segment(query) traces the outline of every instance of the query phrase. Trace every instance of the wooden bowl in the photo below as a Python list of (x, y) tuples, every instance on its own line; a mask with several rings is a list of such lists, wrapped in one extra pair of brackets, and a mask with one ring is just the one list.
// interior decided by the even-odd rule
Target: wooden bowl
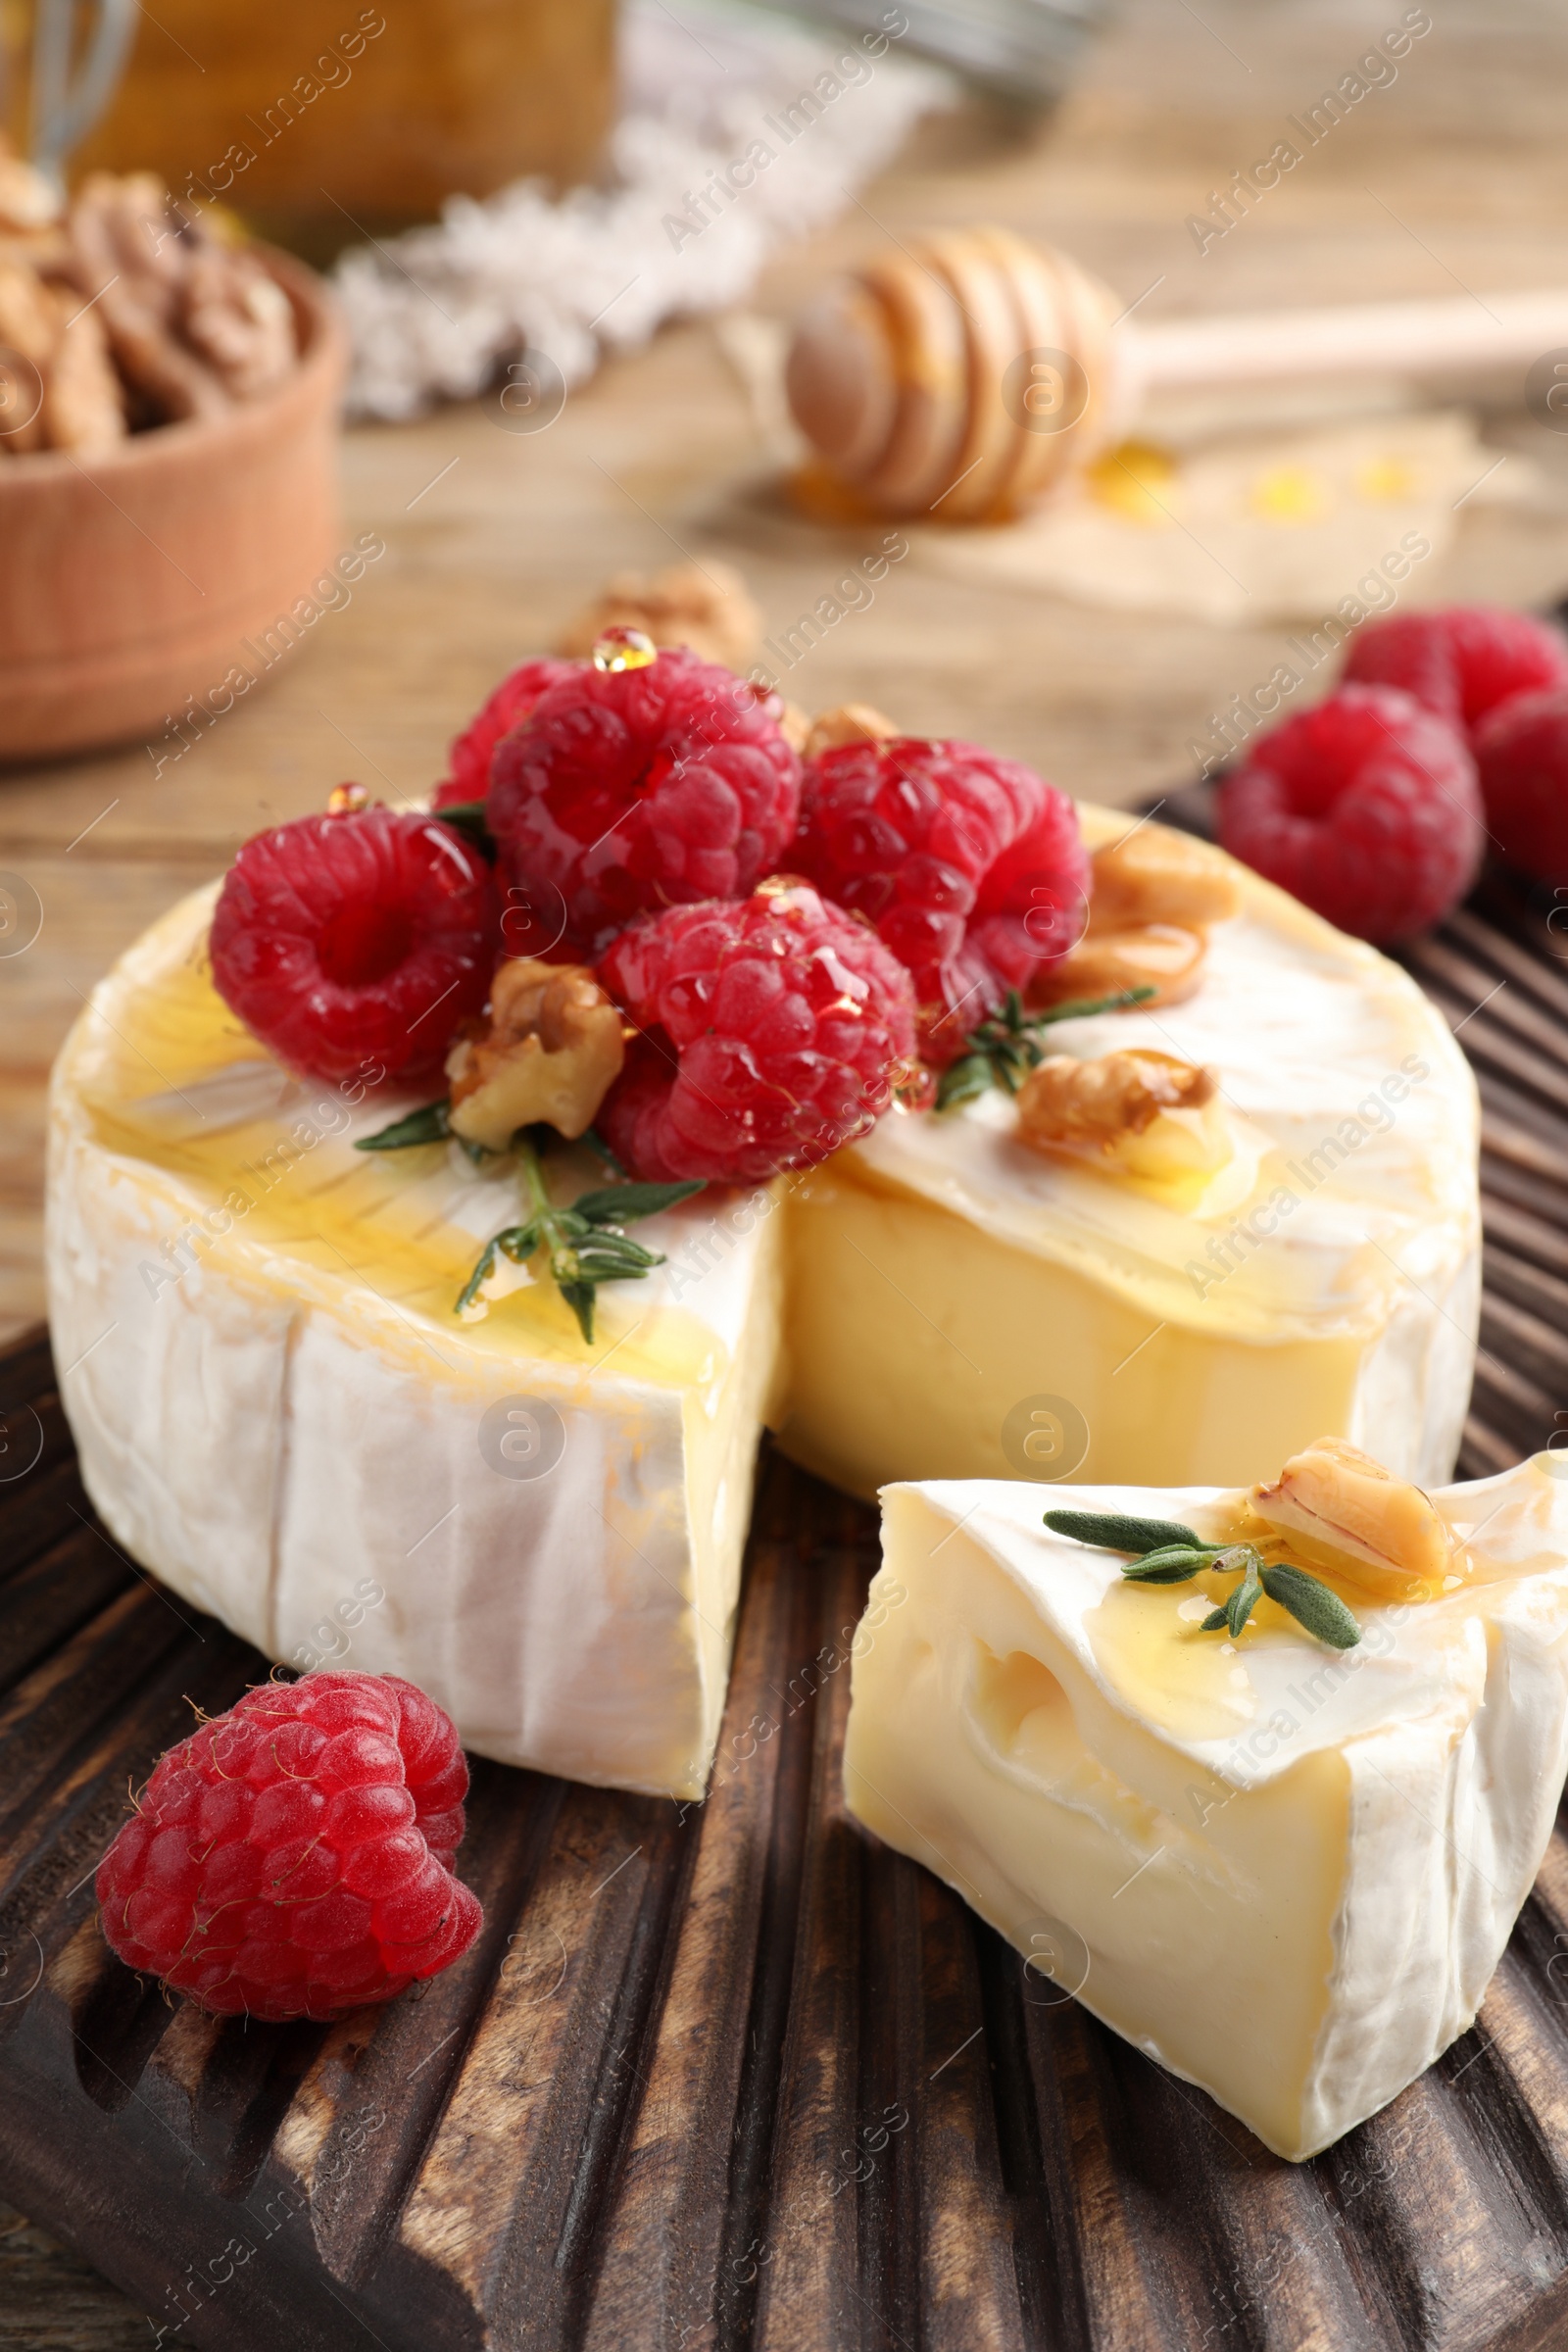
[(301, 352), (299, 365), (276, 390), (217, 419), (173, 423), (135, 434), (108, 456), (84, 462), (56, 450), (0, 459), (0, 760), (11, 762), (87, 750), (146, 734), (160, 739), (190, 699), (220, 698), (231, 667), (258, 679), (269, 672), (267, 632), (274, 646), (301, 633), (297, 619), (279, 636), (278, 624), (341, 550), (335, 424), (346, 361), (346, 337), (325, 288), (307, 269), (268, 250), (261, 257), (294, 305)]

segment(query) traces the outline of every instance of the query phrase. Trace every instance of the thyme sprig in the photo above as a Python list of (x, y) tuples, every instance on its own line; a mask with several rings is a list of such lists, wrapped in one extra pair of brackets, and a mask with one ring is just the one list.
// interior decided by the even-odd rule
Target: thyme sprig
[(1239, 1638), (1259, 1598), (1267, 1594), (1325, 1645), (1341, 1650), (1356, 1646), (1362, 1636), (1354, 1615), (1321, 1579), (1290, 1563), (1267, 1561), (1252, 1543), (1215, 1544), (1179, 1523), (1121, 1514), (1061, 1509), (1045, 1513), (1046, 1526), (1087, 1544), (1136, 1555), (1121, 1571), (1129, 1581), (1159, 1585), (1183, 1583), (1203, 1570), (1241, 1574), (1242, 1583), (1201, 1621), (1201, 1632), (1227, 1630), (1233, 1640)]
[[(585, 1343), (593, 1343), (597, 1289), (605, 1282), (644, 1278), (664, 1259), (625, 1234), (624, 1226), (661, 1212), (704, 1189), (702, 1180), (662, 1183), (619, 1183), (582, 1194), (567, 1207), (552, 1200), (534, 1131), (524, 1127), (513, 1138), (510, 1149), (522, 1181), (524, 1220), (496, 1234), (481, 1251), (453, 1310), (461, 1315), (474, 1300), (502, 1255), (519, 1265), (545, 1252), (551, 1277), (575, 1315)], [(423, 1106), (357, 1144), (357, 1149), (379, 1152), (412, 1148), (453, 1138), (448, 1102)], [(476, 1159), (500, 1156), (464, 1144)], [(596, 1149), (609, 1161), (610, 1153), (596, 1141)]]
[(1046, 1057), (1050, 1043), (1041, 1033), (1059, 1022), (1131, 1007), (1156, 995), (1156, 988), (1149, 984), (1094, 999), (1076, 1000), (1027, 1012), (1017, 990), (1008, 991), (1002, 1010), (980, 1023), (965, 1041), (965, 1053), (943, 1072), (937, 1089), (936, 1109), (946, 1110), (977, 1098), (995, 1084), (1015, 1095), (1031, 1071)]
[(354, 1149), (370, 1152), (403, 1150), (446, 1140), (457, 1142), (467, 1157), (477, 1166), (498, 1155), (480, 1144), (456, 1134), (450, 1124), (450, 1103), (446, 1098), (413, 1111), (372, 1136), (358, 1140)]

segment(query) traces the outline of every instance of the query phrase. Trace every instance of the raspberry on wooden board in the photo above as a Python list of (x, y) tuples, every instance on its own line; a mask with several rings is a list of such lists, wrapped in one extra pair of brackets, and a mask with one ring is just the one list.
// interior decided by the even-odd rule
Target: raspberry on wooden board
[(666, 650), (635, 667), (575, 666), (544, 693), (524, 721), (496, 745), (487, 815), (509, 879), (533, 888), (550, 885), (564, 896), (568, 946), (595, 958), (636, 914), (673, 904), (742, 898), (779, 863), (796, 830), (801, 763), (779, 729), (772, 700), (718, 666), (682, 650)]
[(246, 842), (223, 882), (211, 929), (214, 985), (230, 1008), (287, 1066), (308, 1075), (336, 1082), (376, 1063), (389, 1078), (413, 1079), (438, 1070), (456, 1029), (484, 1005), (500, 939), (495, 886), (484, 859), (453, 827), (421, 814), (373, 807), (353, 812), (300, 817)]
[(781, 1169), (812, 1165), (873, 1125), (906, 1076), (914, 1048), (914, 1005), (908, 974), (869, 929), (826, 903), (806, 883), (769, 882), (744, 902), (673, 907), (632, 926), (616, 940), (601, 968), (601, 981), (642, 1031), (597, 1122), (610, 1147), (645, 1180), (697, 1177), (735, 1183), (762, 1181)]
[(1399, 615), (1364, 624), (1350, 639), (1344, 675), (1344, 683), (1380, 684), (1401, 689), (1471, 738), (1490, 712), (1514, 695), (1568, 683), (1568, 642), (1559, 630), (1524, 612), (1494, 606), (1472, 606)]
[(265, 1683), (165, 1754), (97, 1871), (96, 1887), (105, 1936), (122, 1959), (216, 2013), (326, 2020), (368, 2003), (385, 2001), (449, 1966), (471, 1945), (482, 1924), (481, 1905), (451, 1869), (464, 1833), (467, 1768), (451, 1719), (416, 1687), (395, 1676), (321, 1672), (294, 1684)]
[(1568, 683), (1540, 692), (1515, 696), (1493, 711), (1476, 731), (1475, 748), (1488, 825), (1505, 859), (1522, 870), (1552, 886), (1568, 885)]
[(795, 862), (827, 898), (868, 920), (910, 972), (920, 1012), (922, 1051), (933, 1063), (952, 1060), (977, 1023), (1075, 944), (1085, 924), (1090, 871), (1072, 801), (1029, 768), (965, 742), (897, 738), (842, 744), (808, 760)]
[(1217, 804), (1221, 846), (1344, 930), (1377, 944), (1405, 937), (1439, 920), (1466, 894), (1480, 865), (1485, 838), (1475, 761), (1450, 725), (1401, 691), (1384, 686), (1348, 685), (1252, 742), (1243, 764), (1223, 779)]

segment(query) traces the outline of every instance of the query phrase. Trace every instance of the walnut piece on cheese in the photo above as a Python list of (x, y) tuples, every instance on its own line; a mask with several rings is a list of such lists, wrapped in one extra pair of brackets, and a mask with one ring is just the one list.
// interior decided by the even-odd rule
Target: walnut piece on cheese
[(1152, 1005), (1174, 1004), (1193, 995), (1201, 981), (1207, 943), (1202, 931), (1163, 922), (1152, 922), (1103, 932), (1093, 927), (1067, 954), (1037, 971), (1028, 991), (1031, 1004), (1044, 1005), (1097, 998), (1151, 986), (1156, 993), (1145, 1002)]
[(1201, 982), (1207, 947), (1206, 925), (1234, 913), (1239, 900), (1234, 877), (1205, 846), (1172, 829), (1146, 824), (1092, 854), (1093, 880), (1086, 933), (1071, 951), (1036, 973), (1029, 987), (1029, 1002), (1040, 1006), (1152, 986), (1152, 1004), (1174, 1004), (1192, 996)]
[(1238, 883), (1226, 863), (1210, 847), (1171, 828), (1145, 824), (1092, 854), (1091, 929), (1117, 930), (1150, 922), (1195, 927), (1233, 916), (1239, 904)]
[(1212, 1071), (1152, 1050), (1120, 1050), (1091, 1060), (1067, 1055), (1051, 1056), (1032, 1071), (1018, 1095), (1019, 1138), (1036, 1150), (1090, 1149), (1108, 1154), (1127, 1141), (1141, 1137), (1167, 1111), (1201, 1109), (1216, 1097), (1216, 1082)]
[(1312, 1562), (1340, 1567), (1349, 1574), (1370, 1567), (1380, 1572), (1379, 1585), (1392, 1573), (1407, 1586), (1411, 1580), (1436, 1590), (1453, 1567), (1453, 1549), (1447, 1525), (1421, 1488), (1397, 1478), (1347, 1440), (1326, 1436), (1288, 1461), (1275, 1480), (1254, 1485), (1247, 1498), (1250, 1510), (1270, 1527), (1286, 1531)]
[(799, 756), (805, 756), (807, 745), (814, 722), (805, 710), (783, 698), (778, 699), (777, 723), (786, 741)]
[(810, 722), (803, 747), (805, 757), (814, 757), (825, 751), (858, 742), (874, 742), (897, 738), (904, 730), (874, 707), (860, 703), (849, 703), (821, 712)]
[(493, 980), (488, 1029), (459, 1041), (448, 1057), (452, 1130), (465, 1140), (501, 1151), (519, 1127), (542, 1120), (572, 1140), (589, 1127), (624, 1060), (623, 1017), (586, 966), (554, 964), (521, 956), (502, 963)]
[(703, 659), (739, 670), (753, 658), (761, 634), (761, 616), (739, 573), (719, 562), (671, 565), (648, 577), (631, 571), (614, 574), (597, 598), (572, 618), (556, 649), (565, 656), (586, 657), (610, 626), (630, 626), (643, 630), (658, 648), (685, 647)]

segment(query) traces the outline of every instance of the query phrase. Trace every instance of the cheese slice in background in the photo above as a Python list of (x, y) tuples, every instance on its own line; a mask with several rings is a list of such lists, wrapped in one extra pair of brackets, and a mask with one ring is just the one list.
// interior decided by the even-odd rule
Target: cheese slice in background
[[(370, 1155), (353, 1148), (412, 1103), (296, 1080), (271, 1062), (213, 992), (204, 950), (216, 889), (187, 898), (136, 945), (96, 992), (58, 1060), (52, 1092), (48, 1252), (53, 1347), (88, 1494), (117, 1543), (179, 1592), (281, 1662), (405, 1674), (449, 1710), (468, 1747), (504, 1761), (608, 1785), (696, 1796), (705, 1787), (725, 1690), (757, 1442), (776, 1372), (780, 1313), (780, 1223), (771, 1194), (702, 1196), (636, 1231), (672, 1261), (646, 1281), (604, 1288), (591, 1348), (554, 1287), (523, 1276), (475, 1322), (458, 1320), (452, 1303), (485, 1240), (519, 1216), (516, 1183), (475, 1171), (454, 1144)], [(604, 1178), (585, 1153), (581, 1189)]]
[[(1321, 1434), (1341, 1435), (1426, 1487), (1451, 1476), (1470, 1392), (1480, 1298), (1479, 1111), (1474, 1078), (1443, 1016), (1404, 970), (1216, 850), (1202, 850), (1237, 886), (1238, 912), (1212, 926), (1200, 987), (1187, 1003), (1067, 1021), (1052, 1032), (1053, 1050), (1087, 1057), (1138, 1047), (1212, 1067), (1233, 1155), (1207, 1179), (1154, 1183), (1021, 1144), (1012, 1101), (995, 1088), (956, 1113), (886, 1116), (867, 1137), (789, 1188), (788, 1330), (793, 1375), (780, 1444), (804, 1465), (868, 1498), (890, 1480), (1031, 1475), (1113, 1482), (1250, 1482)], [(1119, 840), (1133, 822), (1122, 811), (1080, 809), (1091, 847)]]
[[(993, 1481), (893, 1486), (884, 1496), (883, 1559), (856, 1643), (844, 1773), (849, 1807), (887, 1843), (928, 1865), (1054, 1982), (1152, 2057), (1206, 2090), (1283, 2157), (1309, 2157), (1386, 2104), (1470, 2026), (1544, 1855), (1568, 1765), (1568, 1483), (1545, 1454), (1497, 1477), (1432, 1495), (1459, 1546), (1452, 1589), (1434, 1600), (1373, 1604), (1348, 1591), (1363, 1639), (1348, 1652), (1327, 1650), (1267, 1600), (1237, 1643), (1198, 1622), (1235, 1578), (1153, 1588), (1125, 1581), (1119, 1557), (1046, 1531), (1038, 1487)], [(1211, 1489), (1071, 1487), (1060, 1502), (1198, 1525), (1233, 1497)]]

